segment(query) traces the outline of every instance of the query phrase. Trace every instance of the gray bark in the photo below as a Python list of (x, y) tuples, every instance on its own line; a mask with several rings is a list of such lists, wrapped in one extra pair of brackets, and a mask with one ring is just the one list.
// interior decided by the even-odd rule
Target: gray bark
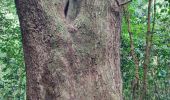
[[(66, 8), (67, 0), (15, 0), (20, 22), (21, 27), (23, 44), (25, 61), (26, 66), (27, 84), (26, 82), (27, 90), (27, 100), (122, 100), (122, 83), (120, 71), (120, 56), (119, 52), (120, 42), (121, 20), (120, 7), (115, 0), (69, 0), (68, 8), (67, 12), (64, 12)], [(67, 13), (66, 15), (63, 13)]]

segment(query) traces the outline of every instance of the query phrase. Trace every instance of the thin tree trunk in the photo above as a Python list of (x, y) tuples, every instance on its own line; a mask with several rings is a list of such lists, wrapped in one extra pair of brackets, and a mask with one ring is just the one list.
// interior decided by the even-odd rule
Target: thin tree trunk
[(122, 100), (122, 83), (120, 71), (120, 56), (119, 51), (120, 41), (121, 19), (120, 8), (115, 0), (69, 0), (69, 2), (66, 0), (15, 0), (20, 22), (22, 34), (25, 61), (26, 65), (27, 85), (27, 100)]
[(133, 36), (133, 32), (131, 30), (130, 18), (130, 14), (128, 10), (127, 11), (128, 7), (128, 5), (126, 10), (124, 7), (125, 19), (127, 23), (128, 29), (128, 30), (130, 41), (131, 56), (132, 56), (135, 66), (135, 77), (133, 81), (131, 82), (133, 82), (132, 85), (132, 94), (133, 100), (136, 100), (137, 96), (136, 98), (137, 95), (139, 83), (139, 61), (134, 49), (135, 47), (134, 48)]
[(147, 90), (147, 73), (150, 59), (150, 55), (151, 45), (151, 39), (152, 37), (150, 25), (151, 21), (150, 23), (151, 19), (150, 21), (151, 15), (150, 16), (151, 12), (151, 6), (152, 0), (149, 0), (148, 5), (148, 21), (147, 26), (148, 24), (147, 28), (146, 39), (146, 44), (145, 57), (143, 67), (144, 71), (143, 76), (143, 87), (142, 94), (140, 100), (144, 100), (144, 97), (145, 99), (147, 92), (146, 94)]

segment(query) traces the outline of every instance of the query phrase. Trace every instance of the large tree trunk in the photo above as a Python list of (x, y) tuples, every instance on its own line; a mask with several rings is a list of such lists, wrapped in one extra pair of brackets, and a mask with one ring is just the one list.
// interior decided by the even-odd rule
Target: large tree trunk
[(27, 78), (27, 99), (30, 100), (122, 100), (122, 83), (120, 71), (120, 55), (119, 53), (120, 39), (121, 21), (120, 8), (115, 0), (69, 0), (69, 2), (66, 0), (15, 0), (20, 22), (22, 34)]

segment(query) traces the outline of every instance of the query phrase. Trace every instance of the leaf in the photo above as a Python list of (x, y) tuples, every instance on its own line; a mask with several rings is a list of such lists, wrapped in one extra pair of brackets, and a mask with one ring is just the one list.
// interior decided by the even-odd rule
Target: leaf
[(7, 57), (7, 54), (5, 53), (0, 52), (0, 58), (2, 59)]
[(165, 70), (161, 70), (158, 74), (158, 76), (162, 77), (166, 77), (167, 76), (167, 72)]

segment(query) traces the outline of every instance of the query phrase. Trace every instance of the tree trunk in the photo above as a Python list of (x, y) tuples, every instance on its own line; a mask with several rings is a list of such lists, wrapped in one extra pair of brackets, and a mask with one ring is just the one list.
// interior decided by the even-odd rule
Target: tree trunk
[(120, 56), (119, 52), (120, 42), (121, 20), (120, 7), (115, 0), (46, 0), (15, 0), (20, 22), (21, 27), (25, 59), (27, 80), (26, 87), (27, 85), (27, 100), (122, 100), (122, 83), (120, 69)]

